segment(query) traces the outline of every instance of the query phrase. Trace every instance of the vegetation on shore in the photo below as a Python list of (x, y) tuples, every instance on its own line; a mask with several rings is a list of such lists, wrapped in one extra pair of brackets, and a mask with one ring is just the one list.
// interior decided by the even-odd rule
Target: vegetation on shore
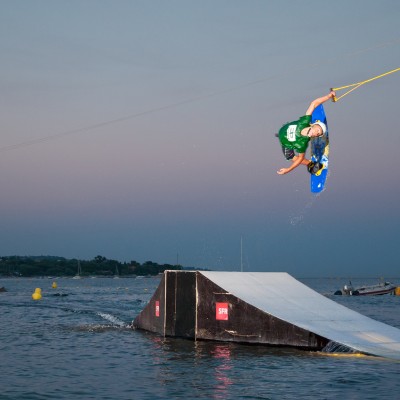
[(167, 270), (182, 270), (182, 265), (158, 264), (151, 261), (147, 261), (141, 264), (135, 261), (121, 263), (119, 261), (108, 259), (99, 255), (90, 261), (74, 259), (67, 259), (63, 257), (51, 256), (12, 256), (0, 257), (0, 276), (20, 276), (24, 277), (45, 276), (74, 276), (78, 274), (83, 277), (86, 276), (126, 276), (139, 275), (143, 276), (150, 275), (156, 275)]

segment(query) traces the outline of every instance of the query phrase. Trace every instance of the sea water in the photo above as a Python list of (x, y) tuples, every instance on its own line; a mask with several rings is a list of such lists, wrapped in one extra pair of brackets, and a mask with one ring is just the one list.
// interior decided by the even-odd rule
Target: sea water
[[(131, 323), (148, 302), (160, 282), (159, 278), (119, 278), (47, 279), (9, 278), (0, 280), (0, 287), (5, 286), (8, 292), (0, 293), (0, 399), (100, 399), (309, 399), (390, 399), (397, 398), (400, 392), (400, 363), (388, 359), (344, 355), (336, 356), (287, 348), (272, 348), (265, 346), (184, 340), (173, 338), (164, 338), (147, 332), (131, 329)], [(345, 306), (378, 320), (400, 328), (400, 296), (356, 297), (335, 296), (331, 294), (346, 282), (336, 279), (301, 279), (305, 284)], [(31, 295), (37, 287), (42, 289), (42, 299), (34, 302)], [(58, 288), (51, 288), (54, 280)]]

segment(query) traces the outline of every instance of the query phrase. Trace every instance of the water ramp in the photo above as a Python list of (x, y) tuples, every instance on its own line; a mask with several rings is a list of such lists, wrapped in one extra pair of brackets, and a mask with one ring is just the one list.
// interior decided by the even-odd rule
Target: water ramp
[(279, 346), (291, 346), (311, 350), (321, 350), (329, 344), (344, 346), (353, 351), (400, 360), (400, 330), (357, 313), (321, 295), (295, 279), (287, 273), (266, 273), (175, 271), (165, 271), (159, 286), (148, 304), (132, 323), (134, 327), (167, 336), (188, 338), (196, 340), (212, 340), (264, 344)]

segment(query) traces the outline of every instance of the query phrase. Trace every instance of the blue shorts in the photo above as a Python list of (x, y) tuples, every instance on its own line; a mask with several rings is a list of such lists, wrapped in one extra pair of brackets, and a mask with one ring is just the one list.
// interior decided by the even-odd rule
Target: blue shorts
[[(282, 145), (282, 150), (284, 155), (286, 159), (286, 160), (290, 160), (294, 158), (295, 154), (295, 151), (293, 149), (287, 148), (283, 146)], [(275, 135), (279, 140), (279, 134), (277, 133)]]
[(295, 154), (295, 151), (292, 149), (287, 148), (283, 146), (282, 145), (282, 150), (284, 155), (286, 159), (286, 160), (290, 160), (294, 158)]

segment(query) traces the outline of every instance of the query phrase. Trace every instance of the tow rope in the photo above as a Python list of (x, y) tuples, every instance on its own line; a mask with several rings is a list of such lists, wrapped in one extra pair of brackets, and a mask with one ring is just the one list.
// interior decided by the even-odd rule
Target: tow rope
[(400, 71), (400, 67), (395, 69), (387, 72), (364, 81), (336, 88), (331, 88), (331, 91), (335, 91), (336, 92), (345, 89), (352, 88), (346, 92), (342, 95), (338, 97), (333, 97), (331, 101), (336, 102), (360, 87), (360, 86), (378, 79), (393, 73)]

